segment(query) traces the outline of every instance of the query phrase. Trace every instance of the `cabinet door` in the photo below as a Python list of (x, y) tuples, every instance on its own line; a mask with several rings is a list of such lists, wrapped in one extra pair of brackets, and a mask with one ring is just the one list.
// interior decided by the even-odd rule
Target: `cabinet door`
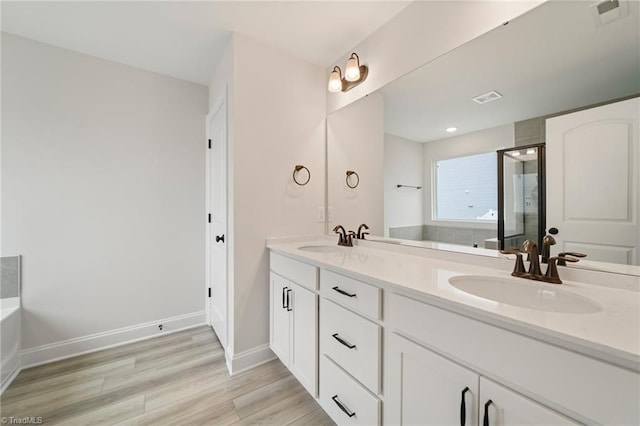
[(271, 301), (270, 306), (270, 347), (285, 365), (289, 366), (290, 346), (290, 316), (287, 307), (287, 300), (291, 304), (291, 291), (288, 296), (287, 291), (291, 290), (289, 282), (285, 279), (276, 274), (271, 273), (270, 278), (271, 286), (270, 297)]
[(487, 425), (493, 426), (520, 425), (575, 425), (579, 424), (540, 404), (502, 386), (484, 377), (480, 377), (480, 413), (481, 417), (480, 421)]
[(291, 355), (289, 368), (296, 377), (313, 397), (317, 397), (318, 344), (317, 334), (318, 330), (318, 295), (294, 283), (290, 283), (292, 289), (290, 302), (291, 316)]
[(385, 406), (385, 424), (402, 425), (478, 425), (478, 399), (479, 375), (460, 366), (392, 332), (388, 346), (389, 366), (386, 377), (389, 384)]

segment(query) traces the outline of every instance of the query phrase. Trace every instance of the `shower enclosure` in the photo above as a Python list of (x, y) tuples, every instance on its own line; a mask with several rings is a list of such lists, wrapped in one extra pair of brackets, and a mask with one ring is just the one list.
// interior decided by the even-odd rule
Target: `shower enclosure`
[(520, 247), (525, 240), (530, 239), (535, 241), (540, 248), (545, 232), (545, 144), (534, 144), (506, 149), (497, 151), (498, 157), (498, 240), (500, 249), (515, 247)]

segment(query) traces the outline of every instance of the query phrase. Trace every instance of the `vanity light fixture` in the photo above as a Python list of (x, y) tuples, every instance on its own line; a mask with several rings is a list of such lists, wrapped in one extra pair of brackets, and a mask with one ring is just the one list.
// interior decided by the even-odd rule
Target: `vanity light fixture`
[(520, 151), (515, 151), (509, 154), (514, 157), (516, 156), (520, 156), (521, 155)]
[(449, 127), (445, 129), (446, 131), (450, 133), (454, 132), (458, 130), (457, 127)]
[(345, 92), (356, 86), (365, 80), (368, 74), (368, 69), (366, 65), (360, 65), (358, 56), (356, 53), (352, 53), (346, 65), (344, 79), (342, 76), (342, 72), (340, 66), (334, 66), (329, 78), (328, 88), (329, 92), (335, 93), (340, 92)]
[(526, 153), (527, 155), (531, 155), (536, 154), (536, 149), (534, 148), (531, 148), (527, 149)]
[(335, 93), (339, 92), (343, 90), (343, 82), (341, 74), (341, 69), (336, 65), (330, 75), (328, 87), (329, 92)]

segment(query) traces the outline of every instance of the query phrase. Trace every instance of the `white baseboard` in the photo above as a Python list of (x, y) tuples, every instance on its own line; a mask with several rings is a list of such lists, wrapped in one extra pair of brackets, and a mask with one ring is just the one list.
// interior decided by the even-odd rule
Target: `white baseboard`
[(19, 367), (14, 370), (12, 374), (5, 378), (6, 379), (2, 381), (0, 388), (0, 396), (8, 387), (21, 371), (22, 369), (23, 368)]
[[(108, 348), (151, 338), (206, 324), (206, 314), (204, 310), (196, 312), (157, 320), (150, 322), (117, 329), (44, 345), (27, 349), (21, 351), (21, 363), (22, 369)], [(159, 330), (158, 324), (162, 324), (162, 330)]]
[(277, 358), (271, 350), (268, 343), (236, 354), (230, 355), (229, 352), (225, 352), (226, 362), (230, 375), (234, 375), (258, 366)]

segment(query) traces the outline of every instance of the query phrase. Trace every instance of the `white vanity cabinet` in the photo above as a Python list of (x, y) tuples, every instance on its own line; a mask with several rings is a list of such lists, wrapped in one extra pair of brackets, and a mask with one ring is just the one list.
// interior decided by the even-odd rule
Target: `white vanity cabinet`
[[(489, 309), (487, 313), (462, 299), (438, 297), (449, 285), (437, 276), (441, 272), (447, 277), (456, 266), (449, 264), (441, 270), (434, 259), (427, 261), (390, 254), (393, 260), (380, 266), (379, 252), (371, 253), (370, 275), (363, 275), (361, 256), (352, 262), (348, 256), (325, 256), (320, 259), (310, 258), (308, 263), (271, 252), (271, 348), (337, 424), (358, 425), (546, 425), (593, 424), (640, 425), (640, 376), (638, 369), (614, 358), (602, 357), (602, 339), (590, 341), (573, 340), (557, 329), (566, 320), (557, 313), (547, 313), (551, 326), (527, 327), (527, 315), (545, 315), (523, 311), (523, 318), (512, 318)], [(420, 281), (410, 281), (411, 274), (401, 274), (403, 270), (416, 271), (431, 272), (419, 276), (430, 283), (422, 289)], [(398, 264), (398, 277), (383, 275)], [(566, 321), (577, 321), (576, 314), (567, 313)], [(295, 247), (279, 246), (299, 255)], [(617, 313), (609, 307), (611, 316)]]
[(382, 327), (376, 320), (380, 319), (381, 307), (381, 289), (377, 287), (321, 268), (320, 275), (320, 288), (322, 297), (320, 304), (320, 403), (335, 422), (339, 424), (381, 425), (381, 403), (380, 395), (382, 382), (381, 378), (382, 366)]
[[(387, 382), (385, 406), (386, 424), (410, 424), (403, 421), (405, 406), (412, 407), (419, 403), (420, 387), (413, 376), (403, 384), (407, 369), (422, 377), (422, 393), (430, 387), (427, 376), (435, 372), (450, 394), (440, 396), (434, 410), (440, 410), (443, 405), (449, 404), (448, 412), (458, 413), (462, 389), (467, 386), (473, 391), (476, 378), (464, 383), (458, 379), (464, 369), (479, 377), (478, 391), (473, 392), (477, 399), (469, 402), (477, 406), (467, 419), (470, 425), (476, 416), (481, 425), (484, 419), (484, 404), (491, 399), (487, 419), (490, 425), (531, 424), (576, 424), (569, 417), (588, 424), (640, 424), (640, 375), (635, 372), (526, 336), (397, 294), (390, 294), (387, 300), (387, 319), (385, 326), (391, 336), (387, 347), (388, 361), (385, 365)], [(430, 367), (436, 358), (442, 367)], [(411, 420), (420, 415), (413, 412)], [(423, 399), (422, 404), (429, 404), (428, 399)]]
[(393, 424), (415, 425), (419, 424), (430, 425), (451, 425), (455, 424), (475, 426), (478, 420), (479, 375), (474, 372), (448, 360), (392, 332), (388, 344), (388, 392), (386, 408), (388, 421)]
[(312, 396), (317, 397), (318, 391), (318, 315), (317, 268), (307, 264), (272, 253), (271, 258), (270, 291), (270, 346), (272, 350), (289, 369)]
[(392, 333), (389, 342), (389, 381), (388, 394), (385, 406), (388, 411), (387, 423), (391, 424), (404, 425), (435, 425), (456, 424), (474, 426), (480, 424), (496, 426), (501, 425), (559, 425), (578, 424), (554, 411), (498, 384), (405, 338)]
[(526, 425), (578, 425), (580, 424), (560, 414), (555, 411), (517, 393), (490, 380), (481, 376), (480, 379), (479, 414), (481, 417), (479, 419), (480, 423), (489, 426)]

